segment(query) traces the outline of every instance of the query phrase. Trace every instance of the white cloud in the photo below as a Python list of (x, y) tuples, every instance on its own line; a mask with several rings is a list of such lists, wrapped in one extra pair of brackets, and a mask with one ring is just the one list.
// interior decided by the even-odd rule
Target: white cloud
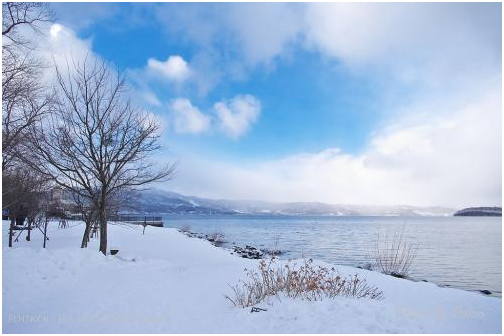
[[(235, 140), (244, 135), (250, 128), (253, 123), (257, 121), (261, 110), (261, 105), (259, 100), (251, 95), (238, 95), (229, 100), (224, 100), (214, 104), (218, 126), (227, 136)], [(171, 100), (169, 107), (172, 114), (174, 130), (178, 133), (195, 134), (205, 133), (210, 131), (212, 127), (212, 117), (201, 112), (199, 108), (193, 105), (189, 99), (185, 98), (179, 98)]]
[(166, 119), (157, 114), (154, 113), (148, 110), (139, 110), (140, 116), (140, 122), (145, 126), (149, 125), (149, 124), (153, 123), (157, 124), (158, 128), (156, 132), (155, 133), (156, 136), (162, 136), (166, 129), (168, 124)]
[(338, 60), (354, 70), (370, 70), (370, 67), (387, 71), (401, 81), (431, 86), (440, 87), (459, 81), (465, 84), (469, 75), (478, 75), (491, 73), (501, 62), (501, 8), (499, 4), (454, 3), (313, 3), (307, 5), (305, 19), (306, 42), (324, 55)]
[(92, 41), (89, 39), (80, 39), (73, 30), (63, 25), (55, 23), (56, 24), (45, 24), (42, 28), (42, 34), (34, 34), (29, 31), (30, 38), (34, 40), (36, 44), (36, 50), (37, 54), (46, 65), (43, 69), (43, 80), (48, 84), (52, 84), (55, 78), (55, 72), (52, 66), (55, 64), (61, 72), (65, 74), (68, 71), (72, 72), (74, 69), (74, 65), (82, 64), (86, 59), (90, 60), (94, 58), (100, 58), (92, 50)]
[(200, 112), (198, 108), (192, 105), (192, 104), (188, 99), (184, 98), (179, 98), (172, 100), (170, 106), (170, 110), (173, 114), (174, 122), (173, 120), (175, 131), (178, 133), (183, 133), (196, 134), (203, 133), (208, 131), (210, 127), (210, 117)]
[(194, 73), (193, 79), (198, 87), (199, 95), (204, 95), (224, 79), (235, 81), (242, 81), (247, 78), (251, 69), (256, 66), (265, 66), (268, 70), (274, 68), (274, 60), (288, 54), (300, 38), (303, 23), (301, 7), (296, 4), (272, 3), (207, 3), (203, 4), (189, 3), (171, 3), (157, 6), (155, 10), (157, 20), (171, 39), (189, 41), (195, 46), (195, 53), (191, 58), (190, 65)]
[(59, 24), (52, 24), (50, 28), (50, 35), (53, 37), (57, 37), (57, 36), (61, 31), (64, 28)]
[(301, 32), (302, 24), (302, 16), (297, 5), (286, 3), (235, 3), (229, 4), (225, 19), (232, 29), (230, 31), (234, 32), (243, 52), (245, 60), (251, 65), (266, 63), (281, 55), (286, 51), (289, 44), (295, 42)]
[(58, 2), (51, 2), (51, 8), (55, 11), (59, 21), (65, 26), (75, 30), (89, 27), (94, 23), (112, 18), (121, 11), (120, 3), (106, 2), (74, 2), (70, 3)]
[(233, 139), (237, 139), (242, 136), (248, 131), (252, 124), (256, 122), (261, 112), (261, 105), (259, 100), (253, 96), (248, 94), (246, 95), (239, 95), (228, 101), (222, 101), (214, 104), (214, 108), (217, 112), (217, 116), (219, 120), (221, 129), (225, 132), (226, 135)]
[(137, 93), (136, 96), (148, 104), (152, 106), (159, 107), (163, 105), (157, 96), (157, 95), (150, 91), (143, 91)]
[(148, 67), (152, 72), (161, 76), (171, 81), (178, 82), (182, 82), (189, 78), (191, 74), (191, 71), (186, 61), (180, 56), (176, 55), (173, 55), (168, 57), (167, 61), (159, 61), (151, 57), (148, 61)]
[(218, 62), (213, 62), (206, 70), (218, 68), (224, 74), (210, 83), (214, 86), (221, 77), (231, 78), (237, 66), (229, 67), (234, 62), (242, 64), (241, 76), (246, 77), (252, 66), (269, 64), (287, 55), (295, 48), (302, 48), (319, 53), (329, 60), (335, 60), (353, 71), (383, 71), (374, 75), (411, 84), (419, 84), (437, 89), (468, 82), (470, 76), (491, 72), (495, 66), (501, 64), (501, 5), (497, 3), (321, 3), (296, 4), (270, 3), (208, 4), (167, 4), (155, 7), (157, 20), (174, 39), (182, 37), (197, 45), (199, 53), (211, 53)]
[[(223, 69), (224, 65), (219, 63), (219, 61), (214, 52), (206, 50), (207, 51), (200, 51), (193, 54), (190, 62), (190, 66), (192, 70), (191, 82), (194, 83), (197, 89), (198, 96), (203, 97), (208, 93), (221, 81), (224, 74)], [(225, 67), (229, 67), (232, 65), (228, 61)]]
[[(56, 84), (56, 76), (53, 64), (56, 65), (66, 81), (68, 72), (72, 73), (76, 71), (74, 65), (78, 67), (84, 63), (91, 64), (96, 60), (101, 60), (101, 57), (92, 50), (92, 39), (80, 39), (72, 29), (62, 24), (55, 23), (42, 26), (42, 33), (31, 37), (36, 39), (37, 45), (36, 51), (38, 56), (40, 56), (47, 66), (43, 68), (43, 80), (48, 86)], [(137, 104), (140, 106), (147, 103), (152, 106), (160, 107), (162, 104), (158, 98), (154, 93), (145, 88), (129, 90), (126, 97), (132, 99), (134, 103), (141, 101), (143, 104)], [(144, 120), (155, 120), (160, 126), (159, 132), (161, 133), (166, 127), (166, 121), (159, 116), (149, 111), (143, 110), (144, 116)], [(113, 67), (113, 63), (105, 63), (109, 66)]]

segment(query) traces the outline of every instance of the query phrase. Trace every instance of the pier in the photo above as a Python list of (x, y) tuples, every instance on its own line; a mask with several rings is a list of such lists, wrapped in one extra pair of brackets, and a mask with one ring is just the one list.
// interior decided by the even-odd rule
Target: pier
[(158, 227), (163, 227), (163, 221), (161, 216), (153, 216), (131, 215), (117, 215), (109, 218), (108, 220), (113, 221), (123, 222), (132, 224), (143, 225), (148, 225)]

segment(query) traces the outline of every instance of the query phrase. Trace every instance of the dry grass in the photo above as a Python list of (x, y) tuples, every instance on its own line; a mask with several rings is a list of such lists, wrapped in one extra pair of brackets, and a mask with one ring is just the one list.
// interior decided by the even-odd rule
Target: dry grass
[(244, 307), (252, 306), (270, 297), (278, 297), (283, 294), (291, 298), (298, 298), (313, 301), (320, 300), (324, 298), (347, 297), (360, 298), (383, 299), (383, 293), (378, 288), (368, 285), (364, 279), (359, 279), (357, 275), (344, 277), (332, 269), (314, 265), (311, 259), (306, 260), (299, 266), (295, 263), (288, 262), (282, 266), (278, 266), (274, 257), (267, 261), (262, 259), (259, 264), (258, 270), (245, 270), (249, 279), (231, 287), (233, 291), (232, 296), (226, 296), (235, 306)]
[(278, 256), (286, 252), (284, 251), (282, 251), (279, 246), (280, 239), (280, 235), (276, 235), (274, 241), (274, 242), (271, 248), (262, 248), (261, 251), (262, 252), (271, 256)]
[(383, 236), (378, 235), (375, 251), (373, 256), (375, 269), (385, 274), (401, 278), (404, 278), (408, 276), (412, 265), (416, 258), (418, 249), (418, 244), (414, 244), (405, 237), (404, 228), (395, 231), (391, 234), (386, 234)]

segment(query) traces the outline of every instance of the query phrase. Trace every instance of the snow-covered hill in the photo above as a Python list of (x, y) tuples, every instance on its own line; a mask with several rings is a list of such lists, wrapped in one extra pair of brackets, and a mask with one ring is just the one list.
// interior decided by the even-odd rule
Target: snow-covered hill
[(451, 216), (456, 210), (443, 207), (419, 207), (403, 205), (391, 206), (363, 205), (329, 204), (314, 202), (301, 202), (281, 203), (261, 201), (217, 200), (191, 196), (187, 196), (172, 192), (155, 189), (140, 192), (132, 207), (132, 211), (148, 213), (186, 213), (209, 214), (244, 214), (299, 215), (343, 215), (398, 216)]

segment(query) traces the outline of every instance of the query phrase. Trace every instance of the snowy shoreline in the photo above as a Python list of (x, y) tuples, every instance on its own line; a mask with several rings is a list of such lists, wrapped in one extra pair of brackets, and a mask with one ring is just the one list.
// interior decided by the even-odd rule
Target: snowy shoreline
[(203, 239), (192, 239), (174, 229), (148, 227), (143, 236), (141, 227), (110, 225), (109, 246), (120, 250), (117, 256), (103, 256), (97, 250), (97, 239), (92, 239), (88, 249), (79, 249), (83, 226), (76, 225), (68, 229), (57, 230), (57, 224), (51, 223), (48, 232), (50, 239), (47, 250), (42, 249), (42, 235), (34, 232), (32, 242), (26, 242), (23, 234), (13, 248), (7, 248), (7, 222), (3, 221), (3, 333), (97, 333), (101, 332), (152, 333), (419, 333), (500, 333), (502, 328), (502, 303), (500, 299), (456, 289), (439, 287), (431, 283), (409, 281), (347, 266), (335, 266), (343, 274), (357, 274), (383, 291), (385, 299), (381, 301), (366, 299), (336, 298), (313, 302), (286, 298), (274, 298), (257, 306), (268, 310), (250, 314), (250, 309), (234, 307), (223, 295), (230, 294), (230, 286), (245, 278), (244, 268), (254, 268), (259, 261), (232, 256), (229, 250), (218, 248)]

